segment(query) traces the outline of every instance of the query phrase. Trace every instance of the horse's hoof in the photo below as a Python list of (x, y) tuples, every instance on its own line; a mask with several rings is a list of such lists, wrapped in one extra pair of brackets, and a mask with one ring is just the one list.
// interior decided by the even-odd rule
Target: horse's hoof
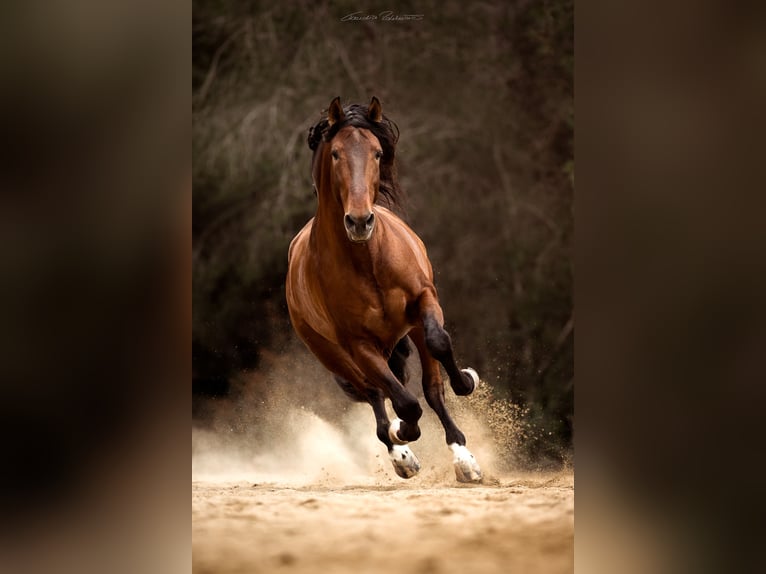
[(473, 454), (463, 445), (452, 443), (449, 448), (453, 451), (454, 458), (453, 461), (457, 481), (465, 483), (476, 483), (481, 481), (482, 475), (480, 468)]
[(400, 426), (403, 421), (398, 418), (396, 418), (390, 423), (388, 431), (389, 437), (394, 444), (399, 445), (404, 445), (409, 441), (405, 441), (399, 438), (398, 433)]
[(389, 452), (390, 457), (395, 470), (396, 474), (402, 478), (408, 479), (416, 475), (419, 471), (421, 467), (417, 458), (408, 446), (395, 444)]
[(469, 394), (475, 390), (479, 383), (480, 379), (478, 373), (473, 369), (469, 367), (461, 370), (461, 372), (468, 374), (471, 378), (473, 382), (473, 386)]

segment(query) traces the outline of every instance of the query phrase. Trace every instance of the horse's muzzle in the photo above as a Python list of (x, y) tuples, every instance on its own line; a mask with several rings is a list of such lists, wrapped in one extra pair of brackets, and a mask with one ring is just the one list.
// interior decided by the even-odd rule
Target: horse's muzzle
[(347, 213), (344, 218), (344, 223), (349, 239), (354, 242), (364, 242), (370, 239), (375, 225), (375, 216), (372, 211), (360, 217), (355, 217)]

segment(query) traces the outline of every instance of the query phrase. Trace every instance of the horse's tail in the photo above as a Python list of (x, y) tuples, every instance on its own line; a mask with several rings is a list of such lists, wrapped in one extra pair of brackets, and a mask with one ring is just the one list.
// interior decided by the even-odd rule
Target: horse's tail
[[(405, 385), (407, 376), (406, 369), (406, 363), (407, 359), (411, 353), (410, 340), (408, 336), (404, 336), (396, 345), (388, 362), (389, 367), (396, 377)], [(370, 402), (370, 394), (358, 389), (347, 380), (335, 374), (334, 379), (343, 392), (352, 400), (356, 402)]]

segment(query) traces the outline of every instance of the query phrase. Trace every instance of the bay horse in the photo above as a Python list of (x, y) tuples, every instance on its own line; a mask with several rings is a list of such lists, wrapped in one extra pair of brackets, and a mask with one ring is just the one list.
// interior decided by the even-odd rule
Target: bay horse
[[(456, 479), (461, 482), (480, 482), (482, 475), (477, 461), (466, 446), (466, 438), (448, 413), (439, 363), (443, 364), (455, 395), (470, 395), (480, 380), (474, 369), (458, 369), (435, 286), (433, 271), (423, 242), (395, 212), (402, 200), (394, 164), (398, 129), (382, 112), (380, 101), (374, 96), (368, 106), (354, 104), (342, 107), (338, 96), (331, 103), (325, 117), (309, 130), (308, 143), (313, 152), (312, 177), (318, 205), (315, 216), (298, 232), (289, 246), (286, 296), (291, 322), (300, 339), (332, 374), (343, 391), (353, 400), (370, 403), (375, 416), (377, 437), (386, 447), (397, 475), (406, 479), (416, 475), (421, 465), (407, 443), (418, 439), (421, 433), (418, 423), (423, 411), (416, 397), (405, 386), (405, 363), (412, 340), (421, 360), (424, 397), (443, 425), (448, 446), (452, 450)], [(384, 400), (389, 399), (397, 418), (390, 422)]]

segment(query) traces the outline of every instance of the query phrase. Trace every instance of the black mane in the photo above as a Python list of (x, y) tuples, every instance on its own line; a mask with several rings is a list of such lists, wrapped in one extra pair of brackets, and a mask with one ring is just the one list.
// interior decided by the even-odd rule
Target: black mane
[(383, 154), (380, 160), (380, 176), (379, 193), (377, 203), (394, 211), (401, 215), (402, 211), (403, 192), (399, 186), (395, 161), (395, 147), (399, 137), (399, 130), (397, 125), (383, 114), (381, 122), (373, 122), (367, 118), (368, 107), (360, 104), (351, 104), (343, 107), (345, 119), (330, 126), (327, 117), (327, 111), (323, 114), (324, 118), (309, 129), (308, 138), (308, 145), (315, 155), (321, 141), (330, 142), (337, 133), (346, 126), (367, 129), (376, 136), (380, 143)]

